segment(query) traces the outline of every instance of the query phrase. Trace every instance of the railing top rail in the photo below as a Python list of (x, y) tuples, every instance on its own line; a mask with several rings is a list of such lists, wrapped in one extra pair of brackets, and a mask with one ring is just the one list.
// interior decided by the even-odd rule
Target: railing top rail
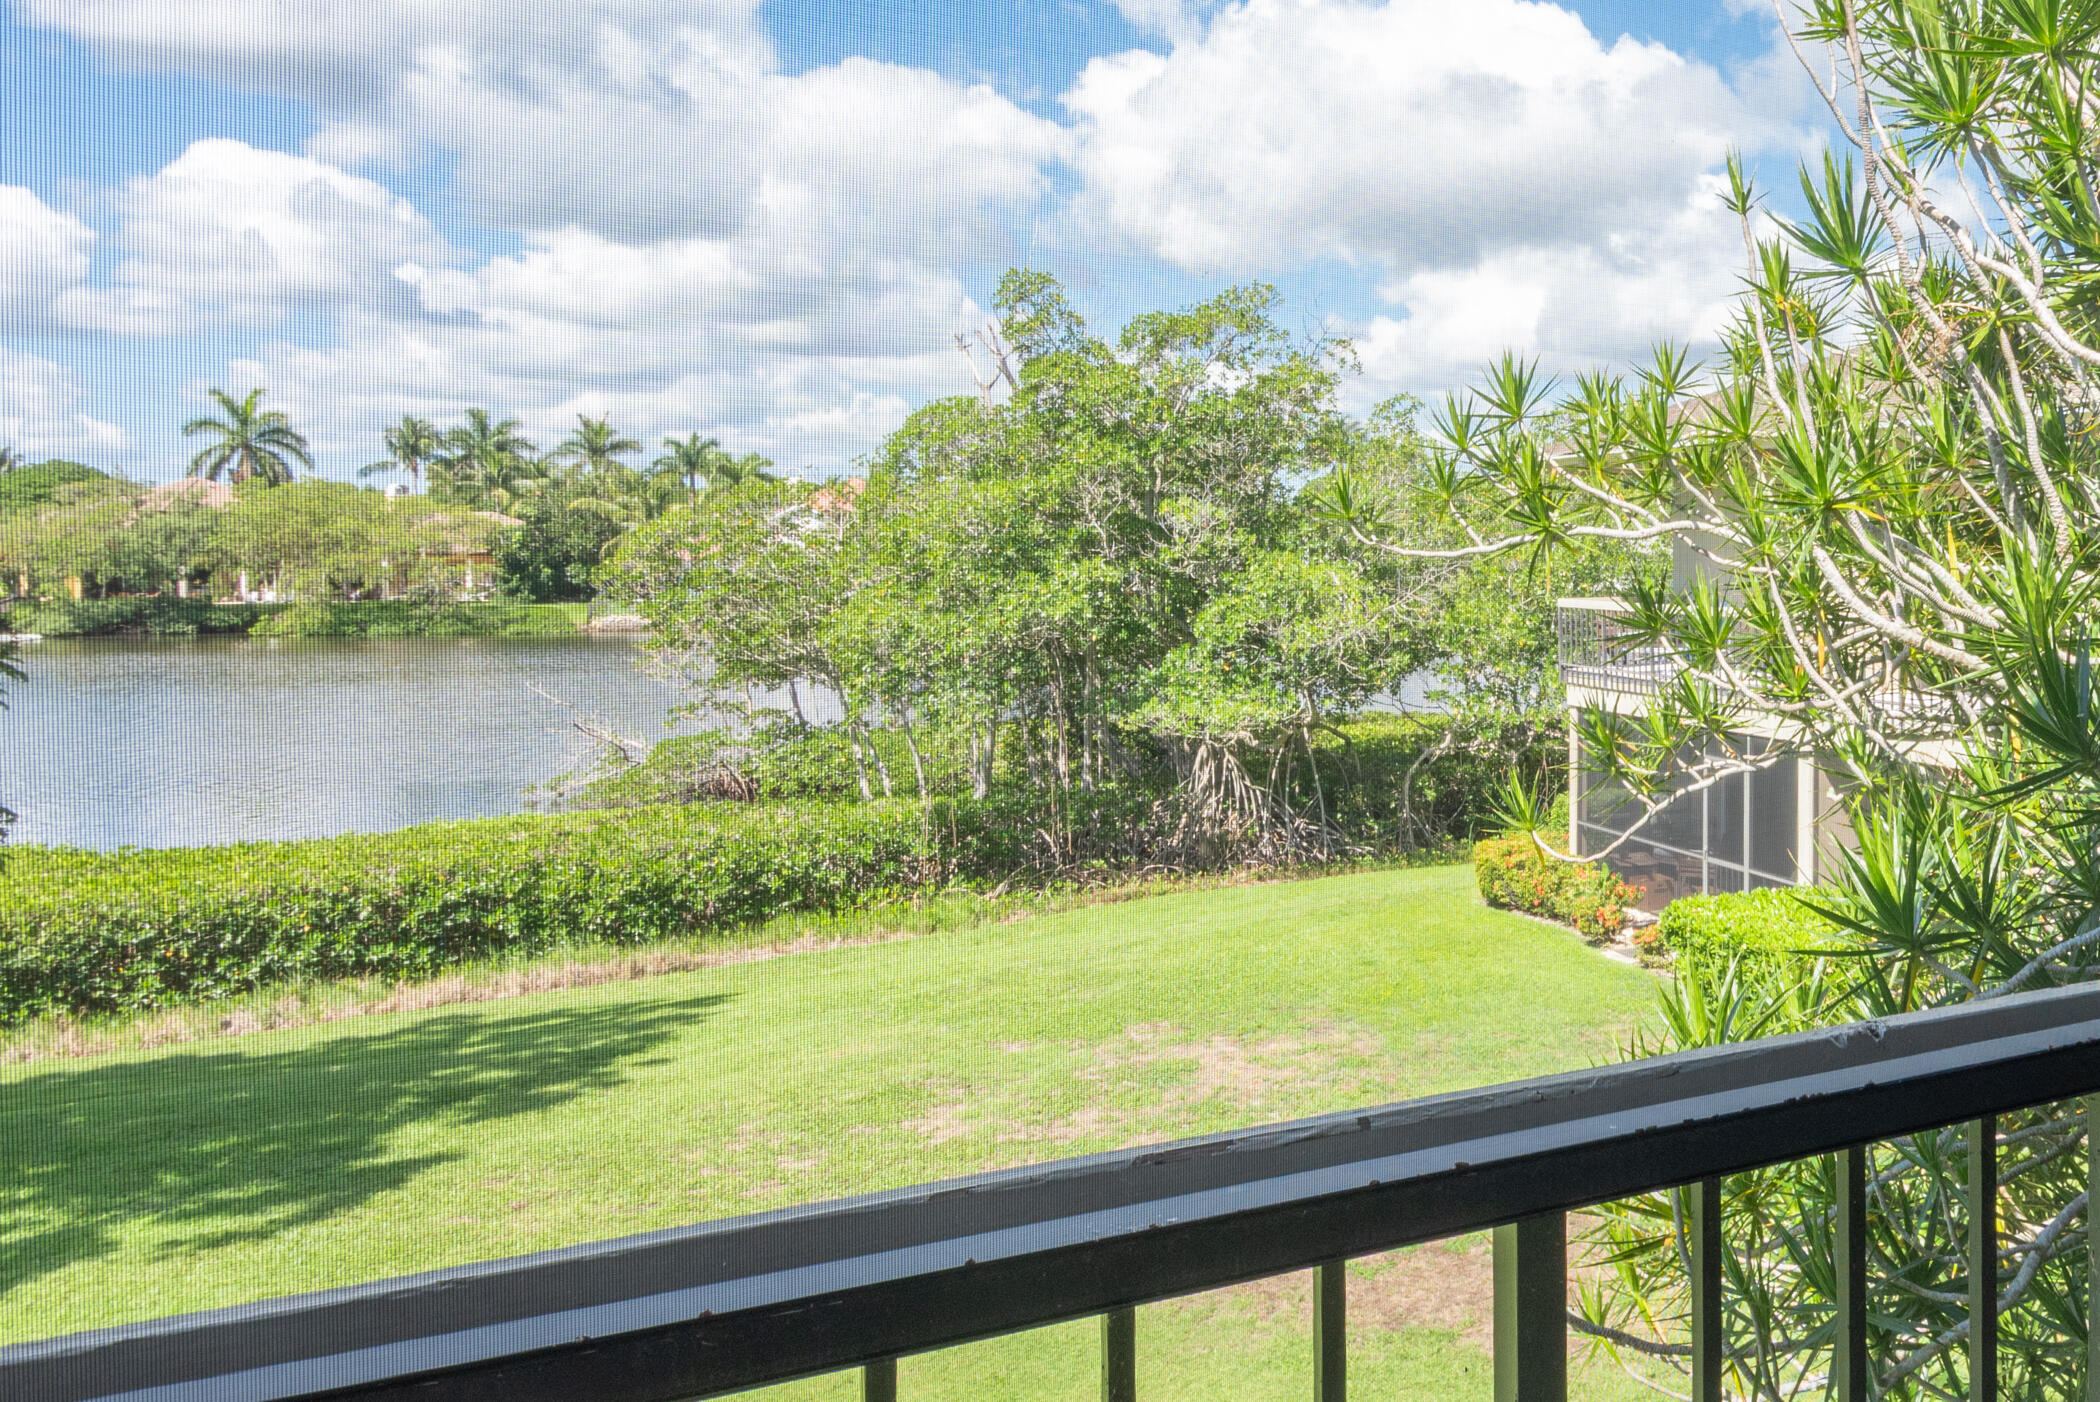
[(1556, 606), (1559, 610), (1610, 613), (1624, 613), (1630, 611), (1630, 607), (1625, 600), (1616, 597), (1596, 596), (1564, 597), (1557, 599)]
[(1387, 1249), (2100, 1089), (2100, 986), (2087, 985), (1617, 1065), (1209, 1137), (1085, 1157), (0, 1349), (0, 1396), (71, 1402), (108, 1397), (245, 1402), (292, 1398), (428, 1396), (421, 1385), (444, 1375), (447, 1399), (676, 1399), (812, 1373)]

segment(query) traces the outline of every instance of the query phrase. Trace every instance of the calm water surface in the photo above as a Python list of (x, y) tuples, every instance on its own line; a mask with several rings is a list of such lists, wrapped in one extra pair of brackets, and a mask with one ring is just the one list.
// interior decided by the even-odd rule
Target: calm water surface
[(653, 741), (668, 733), (664, 714), (686, 696), (638, 667), (644, 655), (631, 639), (581, 637), (543, 640), (73, 640), (26, 645), (17, 659), (29, 680), (8, 688), (9, 710), (0, 713), (0, 800), (20, 814), (11, 841), (98, 847), (186, 845), (383, 830), (422, 822), (517, 812), (528, 808), (533, 788), (579, 766), (592, 746), (570, 726), (571, 712), (535, 693), (533, 685), (636, 739)]

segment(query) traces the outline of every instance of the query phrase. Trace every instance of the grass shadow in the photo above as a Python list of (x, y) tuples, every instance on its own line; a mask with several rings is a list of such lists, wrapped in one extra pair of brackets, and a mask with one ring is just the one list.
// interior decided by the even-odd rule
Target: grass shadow
[(0, 1088), (0, 1292), (118, 1248), (122, 1227), (153, 1218), (167, 1230), (169, 1255), (264, 1238), (349, 1210), (455, 1157), (451, 1151), (401, 1156), (390, 1151), (390, 1137), (413, 1125), (441, 1123), (469, 1135), (476, 1125), (544, 1110), (623, 1081), (626, 1068), (727, 1001), (727, 995), (705, 995), (656, 1003), (550, 1009), (522, 1015), (514, 1007), (464, 1010), (372, 1032), (333, 1035), (308, 1045), (268, 1051), (179, 1052), (134, 1062), (41, 1070)]

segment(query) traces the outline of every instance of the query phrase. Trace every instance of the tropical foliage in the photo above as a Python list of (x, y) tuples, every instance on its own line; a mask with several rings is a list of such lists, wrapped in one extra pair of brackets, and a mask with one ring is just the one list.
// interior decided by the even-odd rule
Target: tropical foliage
[[(2099, 321), (2090, 288), (2100, 229), (2094, 107), (2100, 6), (2088, 0), (1923, 4), (1910, 0), (1815, 0), (1785, 15), (1848, 147), (1801, 169), (1801, 219), (1768, 219), (1747, 173), (1732, 167), (1727, 199), (1743, 224), (1748, 281), (1719, 364), (1702, 368), (1666, 347), (1634, 378), (1582, 377), (1563, 394), (1532, 367), (1508, 358), (1440, 414), (1421, 496), (1462, 534), (1455, 542), (1410, 538), (1375, 485), (1345, 472), (1330, 487), (1329, 507), (1360, 542), (1415, 558), (1552, 557), (1587, 540), (1672, 542), (1681, 586), (1630, 590), (1624, 646), (1682, 660), (1682, 673), (1641, 716), (1592, 715), (1580, 735), (1584, 756), (1653, 813), (1674, 794), (1771, 761), (1732, 738), (1763, 727), (1848, 775), (1858, 844), (1824, 906), (1847, 948), (1817, 974), (1710, 968), (1679, 981), (1662, 1033), (1632, 1051), (1714, 1042), (2089, 979), (2100, 973), (2100, 723), (2092, 702), (2088, 641), (2100, 623)], [(1945, 1133), (1904, 1139), (1874, 1150), (1870, 1349), (1882, 1397), (1967, 1397), (1963, 1154)], [(1999, 1144), (2006, 1283), (1998, 1302), (2006, 1396), (2085, 1396), (2086, 1172), (2079, 1116), (2057, 1106), (2006, 1119)], [(1833, 1179), (1826, 1163), (1735, 1177), (1727, 1186), (1732, 1389), (1762, 1399), (1822, 1390), (1830, 1361)], [(1664, 1351), (1683, 1320), (1680, 1203), (1665, 1195), (1617, 1211), (1597, 1240), (1616, 1276), (1588, 1300), (1590, 1323), (1612, 1347)]]
[[(938, 400), (912, 416), (871, 463), (865, 485), (747, 481), (635, 531), (619, 547), (615, 589), (641, 601), (664, 657), (707, 688), (748, 688), (756, 707), (802, 723), (837, 713), (862, 795), (930, 791), (927, 734), (956, 736), (972, 796), (987, 797), (1003, 781), (1060, 799), (1122, 787), (1154, 797), (1153, 820), (1170, 830), (1162, 861), (1331, 857), (1349, 845), (1315, 751), (1348, 719), (1425, 671), (1443, 673), (1462, 719), (1422, 761), (1463, 748), (1527, 757), (1550, 723), (1550, 579), (1520, 564), (1426, 565), (1364, 547), (1312, 505), (1307, 490), (1346, 466), (1397, 481), (1422, 467), (1410, 404), (1396, 401), (1362, 424), (1337, 408), (1338, 387), (1354, 366), (1345, 344), (1287, 336), (1271, 288), (1238, 288), (1184, 310), (1139, 316), (1113, 341), (1092, 333), (1051, 278), (1015, 271), (1000, 286), (1000, 355), (1011, 394)], [(1594, 548), (1559, 581), (1627, 579), (1653, 567), (1633, 550)]]
[(409, 477), (412, 491), (420, 488), (424, 471), (444, 449), (445, 441), (434, 424), (428, 420), (412, 415), (404, 415), (399, 421), (384, 431), (383, 441), (389, 456), (360, 469), (359, 476), (366, 477), (405, 472)]
[(261, 407), (263, 391), (257, 388), (238, 401), (220, 389), (208, 392), (220, 410), (219, 416), (203, 415), (184, 424), (185, 436), (203, 436), (211, 441), (191, 459), (190, 474), (215, 481), (226, 472), (235, 484), (257, 479), (274, 486), (293, 480), (293, 463), (311, 469), (312, 461), (309, 445), (282, 411)]
[[(6, 698), (5, 683), (22, 680), (22, 672), (12, 664), (16, 653), (16, 646), (11, 639), (0, 640), (0, 710), (6, 709)], [(5, 843), (8, 831), (17, 815), (0, 801), (0, 845)]]
[[(236, 496), (152, 489), (70, 462), (16, 465), (0, 477), (0, 594), (49, 594), (73, 578), (91, 596), (156, 593), (189, 584), (233, 594), (244, 577), (275, 597), (358, 598), (408, 589), (445, 595), (496, 584), (507, 598), (541, 602), (589, 599), (610, 544), (633, 525), (695, 506), (706, 494), (745, 481), (774, 481), (765, 458), (731, 456), (712, 438), (667, 439), (667, 453), (645, 470), (626, 461), (642, 447), (603, 418), (585, 417), (553, 451), (541, 457), (517, 420), (472, 407), (450, 428), (407, 414), (384, 430), (385, 457), (358, 470), (360, 478), (407, 477), (410, 499), (392, 502), (317, 478), (293, 483), (293, 465), (311, 467), (308, 443), (281, 411), (265, 407), (259, 389), (240, 399), (213, 389), (218, 414), (191, 421), (185, 431), (213, 440), (192, 460), (192, 478), (232, 483)], [(470, 579), (468, 562), (501, 551), (500, 578)]]
[[(204, 587), (231, 597), (245, 575), (256, 593), (268, 589), (276, 598), (360, 598), (420, 589), (448, 597), (464, 588), (466, 560), (493, 552), (507, 525), (421, 496), (389, 501), (379, 492), (314, 478), (271, 488), (258, 476), (234, 489), (174, 486), (153, 488), (84, 471), (54, 475), (47, 490), (24, 494), (16, 507), (0, 496), (0, 579), (34, 596), (60, 593), (67, 579), (78, 579), (88, 597), (177, 592), (179, 586)], [(30, 480), (44, 468), (10, 476)]]

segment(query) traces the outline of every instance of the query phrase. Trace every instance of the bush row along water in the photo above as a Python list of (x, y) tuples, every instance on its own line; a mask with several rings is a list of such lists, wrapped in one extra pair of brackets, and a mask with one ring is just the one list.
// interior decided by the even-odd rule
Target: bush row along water
[(207, 600), (164, 597), (33, 601), (0, 609), (0, 631), (51, 637), (134, 635), (181, 637), (245, 634), (260, 637), (371, 637), (554, 636), (575, 634), (584, 620), (583, 604), (452, 603), (433, 605), (399, 601), (292, 604), (220, 604)]
[(982, 804), (898, 802), (863, 805), (791, 804), (664, 807), (434, 824), (387, 834), (209, 848), (107, 853), (25, 847), (7, 854), (0, 872), (0, 1021), (48, 1012), (111, 1012), (218, 997), (284, 981), (366, 976), (421, 977), (465, 960), (509, 952), (530, 953), (578, 942), (646, 945), (739, 926), (797, 910), (832, 910), (1014, 867), (1024, 858), (1002, 834), (1011, 829)]

